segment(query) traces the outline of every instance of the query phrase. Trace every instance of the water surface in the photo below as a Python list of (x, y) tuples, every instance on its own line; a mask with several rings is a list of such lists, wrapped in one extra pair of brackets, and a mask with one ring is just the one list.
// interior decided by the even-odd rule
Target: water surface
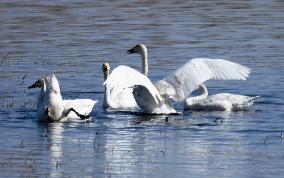
[[(28, 0), (24, 1), (11, 1), (1, 0), (0, 5), (0, 53), (1, 57), (0, 66), (0, 172), (2, 177), (26, 176), (75, 177), (83, 176), (96, 177), (281, 177), (284, 173), (284, 111), (284, 64), (283, 60), (284, 52), (284, 3), (280, 1), (175, 1), (121, 1), (117, 2), (107, 1), (101, 2), (83, 1), (40, 2)], [(150, 70), (149, 77), (154, 81), (161, 79), (191, 59), (197, 57), (224, 58), (250, 67), (253, 71), (248, 81), (207, 81), (210, 94), (226, 92), (248, 95), (257, 95), (261, 96), (249, 112), (224, 113), (214, 112), (186, 112), (182, 115), (174, 116), (149, 116), (124, 112), (120, 113), (108, 113), (102, 109), (103, 89), (103, 78), (101, 67), (103, 62), (109, 62), (113, 68), (123, 63), (141, 71), (141, 61), (139, 55), (127, 55), (125, 50), (138, 43), (143, 43), (148, 46)], [(55, 72), (60, 81), (63, 98), (91, 98), (100, 100), (91, 114), (94, 118), (91, 123), (39, 123), (36, 117), (35, 102), (38, 90), (27, 91), (26, 87), (41, 77)], [(178, 110), (182, 111), (182, 105), (177, 105)]]

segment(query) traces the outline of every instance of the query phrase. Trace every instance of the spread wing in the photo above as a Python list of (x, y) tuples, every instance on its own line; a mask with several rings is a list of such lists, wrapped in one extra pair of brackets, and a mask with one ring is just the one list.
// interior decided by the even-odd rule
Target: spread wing
[(156, 88), (152, 83), (146, 76), (132, 68), (127, 66), (122, 65), (117, 67), (116, 67), (108, 77), (104, 84), (108, 89), (111, 92), (116, 92), (118, 93), (123, 90), (131, 88), (133, 89), (136, 85), (140, 85), (146, 87), (150, 94), (155, 98), (156, 102), (157, 103), (158, 103), (162, 100), (157, 89)]
[(193, 91), (197, 89), (199, 85), (210, 79), (219, 80), (246, 80), (250, 73), (250, 69), (242, 65), (222, 59), (197, 58), (194, 58), (173, 73), (168, 76), (162, 80), (158, 81), (155, 85), (159, 91), (161, 95), (167, 95), (178, 101), (181, 101), (187, 98)]

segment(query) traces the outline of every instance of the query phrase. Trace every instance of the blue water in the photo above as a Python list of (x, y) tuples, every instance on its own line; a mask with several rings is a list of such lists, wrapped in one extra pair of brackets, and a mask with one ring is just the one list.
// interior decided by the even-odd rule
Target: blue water
[[(5, 177), (80, 177), (251, 177), (283, 177), (284, 171), (284, 55), (284, 2), (275, 0), (259, 1), (156, 1), (107, 1), (101, 2), (83, 1), (40, 2), (36, 1), (2, 0), (0, 4), (0, 119), (0, 176)], [(226, 114), (221, 112), (186, 112), (180, 116), (150, 116), (125, 112), (109, 113), (102, 110), (103, 89), (103, 78), (101, 67), (103, 62), (109, 62), (113, 68), (123, 63), (141, 71), (141, 61), (139, 55), (127, 55), (126, 50), (138, 43), (147, 44), (149, 55), (149, 77), (154, 81), (161, 79), (191, 59), (197, 57), (224, 58), (248, 66), (253, 70), (249, 79), (245, 81), (206, 81), (210, 94), (225, 92), (247, 95), (261, 95), (250, 111)], [(55, 72), (60, 82), (63, 98), (91, 98), (100, 100), (91, 114), (94, 118), (91, 123), (39, 123), (36, 117), (36, 104), (37, 90), (26, 90), (28, 86), (41, 77)], [(182, 111), (182, 105), (177, 105), (178, 110)]]

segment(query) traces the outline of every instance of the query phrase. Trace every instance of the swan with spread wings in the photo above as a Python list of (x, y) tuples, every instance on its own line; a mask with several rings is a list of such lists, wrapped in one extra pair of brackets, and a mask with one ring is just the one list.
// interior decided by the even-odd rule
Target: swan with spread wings
[[(109, 87), (109, 85), (105, 85), (104, 97), (103, 106), (105, 109), (119, 111), (130, 111), (139, 109), (139, 106), (138, 106), (132, 93), (133, 92), (133, 88), (125, 87), (120, 88), (119, 86), (113, 87)], [(104, 63), (102, 67), (102, 69), (104, 76), (104, 80), (106, 81), (109, 75), (110, 71), (110, 67), (109, 63)], [(120, 86), (124, 86), (124, 84), (121, 83)], [(124, 82), (123, 79), (121, 82)], [(125, 84), (126, 87), (128, 84)], [(110, 74), (113, 75), (115, 74)]]
[(103, 84), (111, 91), (132, 88), (134, 97), (139, 107), (143, 109), (146, 113), (157, 114), (167, 114), (176, 113), (176, 110), (171, 106), (170, 99), (173, 99), (177, 101), (183, 101), (190, 96), (191, 93), (199, 87), (199, 85), (210, 79), (217, 80), (246, 80), (250, 73), (250, 69), (242, 65), (222, 59), (196, 58), (189, 61), (181, 67), (163, 79), (153, 84), (147, 76), (148, 70), (148, 59), (146, 46), (142, 44), (139, 44), (128, 50), (128, 54), (137, 53), (142, 56), (142, 68), (143, 74), (128, 66), (119, 66), (115, 68)]

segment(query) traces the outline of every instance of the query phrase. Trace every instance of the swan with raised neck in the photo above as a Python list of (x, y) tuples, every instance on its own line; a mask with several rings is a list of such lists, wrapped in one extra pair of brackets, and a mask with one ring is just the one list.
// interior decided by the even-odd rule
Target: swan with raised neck
[[(104, 81), (106, 81), (109, 75), (110, 67), (109, 63), (103, 63), (102, 68), (102, 69), (104, 76)], [(104, 98), (103, 105), (105, 108), (109, 107), (108, 104), (110, 101), (109, 95), (109, 91), (107, 89), (106, 85), (103, 87), (105, 87)]]
[[(132, 93), (133, 92), (133, 88), (129, 86), (120, 87), (119, 84), (113, 85), (109, 85), (106, 83), (108, 79), (112, 80), (116, 77), (120, 75), (120, 73), (114, 73), (116, 69), (116, 67), (110, 75), (110, 66), (108, 63), (104, 63), (102, 67), (102, 69), (104, 76), (105, 80), (104, 84), (105, 88), (104, 93), (104, 98), (103, 107), (112, 110), (133, 110), (138, 109), (138, 106), (136, 102)], [(124, 78), (121, 78), (116, 82), (124, 84), (127, 83), (127, 77), (122, 77)], [(117, 68), (121, 67), (123, 68), (127, 66), (119, 66)]]
[(143, 44), (138, 44), (136, 45), (127, 51), (128, 54), (131, 54), (136, 53), (141, 55), (142, 59), (142, 72), (146, 77), (148, 74), (148, 55), (146, 46)]
[(109, 63), (103, 63), (102, 69), (104, 76), (104, 80), (106, 80), (109, 75), (110, 67)]

